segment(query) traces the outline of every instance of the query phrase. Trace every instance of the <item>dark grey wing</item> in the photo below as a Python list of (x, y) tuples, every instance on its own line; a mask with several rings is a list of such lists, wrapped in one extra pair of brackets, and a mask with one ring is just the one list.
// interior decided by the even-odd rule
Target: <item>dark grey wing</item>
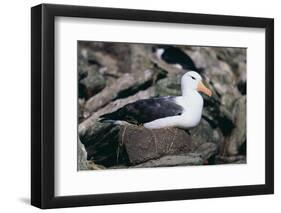
[(128, 104), (123, 107), (112, 113), (106, 114), (100, 117), (104, 120), (123, 120), (132, 123), (137, 124), (141, 124), (145, 123), (161, 118), (171, 116), (181, 115), (183, 111), (183, 107), (174, 102), (175, 98), (173, 97), (161, 97), (159, 98), (155, 98), (139, 100), (133, 103)]

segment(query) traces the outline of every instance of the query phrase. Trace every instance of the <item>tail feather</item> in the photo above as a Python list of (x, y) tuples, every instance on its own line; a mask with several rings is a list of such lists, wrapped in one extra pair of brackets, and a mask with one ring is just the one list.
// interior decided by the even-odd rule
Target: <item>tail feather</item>
[(114, 123), (116, 120), (116, 116), (114, 112), (112, 113), (105, 114), (101, 116), (100, 115), (99, 121), (105, 123)]
[(104, 118), (101, 118), (100, 117), (99, 122), (104, 123), (110, 123), (114, 124), (117, 122), (114, 120), (112, 120)]

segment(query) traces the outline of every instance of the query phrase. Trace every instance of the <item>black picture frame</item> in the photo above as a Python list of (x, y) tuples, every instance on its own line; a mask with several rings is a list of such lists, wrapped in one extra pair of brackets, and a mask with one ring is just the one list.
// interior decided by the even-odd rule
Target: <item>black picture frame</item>
[[(119, 9), (95, 7), (42, 4), (31, 8), (31, 102), (31, 204), (43, 209), (50, 208), (69, 207), (127, 203), (162, 201), (204, 198), (210, 198), (266, 194), (270, 194), (274, 193), (274, 20), (269, 18), (230, 16), (186, 13), (155, 11)], [(266, 103), (265, 172), (265, 184), (257, 185), (235, 186), (230, 186), (209, 188), (187, 189), (156, 191), (121, 193), (66, 196), (55, 197), (54, 192), (55, 187), (54, 154), (55, 147), (54, 145), (55, 139), (54, 135), (55, 129), (55, 105), (54, 94), (55, 96), (54, 74), (55, 70), (54, 65), (54, 21), (57, 16), (69, 17), (92, 18), (140, 21), (208, 25), (245, 27), (254, 28), (261, 28), (265, 29), (266, 35), (265, 62)]]

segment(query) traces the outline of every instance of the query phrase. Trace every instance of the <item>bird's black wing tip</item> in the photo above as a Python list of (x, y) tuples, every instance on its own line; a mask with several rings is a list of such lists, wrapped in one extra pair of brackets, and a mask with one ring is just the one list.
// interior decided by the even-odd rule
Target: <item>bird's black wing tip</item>
[(103, 123), (107, 123), (114, 124), (116, 121), (110, 118), (104, 117), (102, 116), (98, 118), (98, 122)]
[(101, 115), (98, 120), (99, 122), (104, 123), (113, 123), (117, 121), (114, 119), (114, 114), (113, 113), (109, 113), (107, 114)]

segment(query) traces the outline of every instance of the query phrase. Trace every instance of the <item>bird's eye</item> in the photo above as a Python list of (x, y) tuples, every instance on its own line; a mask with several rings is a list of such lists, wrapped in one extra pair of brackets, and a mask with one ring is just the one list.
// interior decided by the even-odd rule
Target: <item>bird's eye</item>
[(195, 77), (191, 76), (192, 79), (195, 80)]

